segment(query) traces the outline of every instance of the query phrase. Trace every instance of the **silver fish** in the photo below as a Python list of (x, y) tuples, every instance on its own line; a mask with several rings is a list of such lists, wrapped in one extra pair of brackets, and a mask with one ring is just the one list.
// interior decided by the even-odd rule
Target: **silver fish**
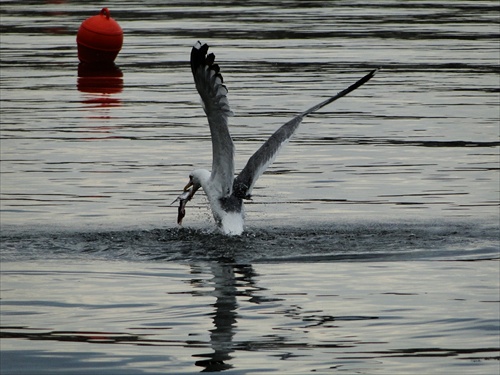
[(191, 190), (186, 190), (188, 191), (185, 191), (176, 198), (171, 204), (171, 205), (178, 201), (179, 201), (178, 213), (177, 222), (180, 226), (185, 215), (185, 207), (188, 201), (192, 198), (192, 194)]

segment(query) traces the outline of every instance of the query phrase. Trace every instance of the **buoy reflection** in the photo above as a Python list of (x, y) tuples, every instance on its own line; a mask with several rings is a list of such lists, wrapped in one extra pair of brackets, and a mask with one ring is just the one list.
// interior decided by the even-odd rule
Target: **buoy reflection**
[[(123, 89), (123, 74), (120, 68), (115, 63), (80, 63), (78, 67), (78, 74), (77, 87), (79, 91), (86, 94), (81, 102), (88, 108), (108, 108), (121, 106), (121, 101), (117, 94), (121, 93)], [(109, 118), (109, 113), (101, 113), (96, 117), (103, 118)]]

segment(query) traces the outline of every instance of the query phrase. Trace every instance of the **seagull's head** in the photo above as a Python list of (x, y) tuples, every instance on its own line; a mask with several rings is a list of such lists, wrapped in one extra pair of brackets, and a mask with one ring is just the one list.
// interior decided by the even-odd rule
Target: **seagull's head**
[(188, 198), (189, 201), (200, 188), (207, 185), (210, 177), (210, 172), (206, 170), (202, 169), (197, 169), (190, 173), (189, 177), (189, 181), (184, 188), (184, 192), (190, 191)]
[(208, 182), (210, 178), (210, 173), (209, 171), (198, 169), (200, 170), (194, 170), (189, 176), (189, 181), (187, 185), (183, 189), (184, 192), (175, 199), (172, 204), (179, 201), (178, 216), (177, 222), (180, 226), (182, 224), (182, 220), (185, 215), (185, 208), (186, 204), (190, 201), (198, 190), (203, 187), (207, 186)]

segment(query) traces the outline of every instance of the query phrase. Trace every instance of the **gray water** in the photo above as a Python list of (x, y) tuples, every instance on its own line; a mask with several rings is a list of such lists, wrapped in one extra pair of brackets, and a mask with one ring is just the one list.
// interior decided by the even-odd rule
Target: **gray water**
[[(499, 370), (499, 60), (498, 1), (373, 2), (339, 1), (230, 2), (106, 2), (113, 16), (124, 29), (124, 43), (111, 78), (102, 79), (78, 66), (75, 38), (80, 22), (101, 10), (98, 6), (73, 2), (1, 2), (1, 259), (1, 346), (0, 369), (2, 374), (141, 374), (185, 374), (218, 370), (228, 373), (497, 374)], [(375, 67), (383, 67), (366, 86), (308, 118), (255, 188), (253, 200), (246, 205), (247, 223), (244, 235), (228, 239), (216, 232), (206, 200), (201, 193), (188, 205), (183, 228), (176, 227), (177, 207), (169, 205), (181, 191), (192, 168), (211, 168), (211, 142), (188, 64), (190, 49), (198, 39), (209, 44), (221, 67), (235, 116), (229, 125), (236, 145), (237, 170), (275, 129), (296, 114), (344, 88)]]

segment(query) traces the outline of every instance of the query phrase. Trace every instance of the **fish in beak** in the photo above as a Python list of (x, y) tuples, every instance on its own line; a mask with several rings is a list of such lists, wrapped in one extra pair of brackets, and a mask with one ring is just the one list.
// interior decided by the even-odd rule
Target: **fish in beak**
[(184, 188), (183, 193), (178, 196), (171, 204), (171, 205), (178, 201), (179, 201), (178, 213), (177, 222), (178, 225), (182, 225), (182, 221), (185, 215), (185, 207), (188, 201), (190, 201), (201, 186), (193, 183), (191, 178), (189, 182)]

